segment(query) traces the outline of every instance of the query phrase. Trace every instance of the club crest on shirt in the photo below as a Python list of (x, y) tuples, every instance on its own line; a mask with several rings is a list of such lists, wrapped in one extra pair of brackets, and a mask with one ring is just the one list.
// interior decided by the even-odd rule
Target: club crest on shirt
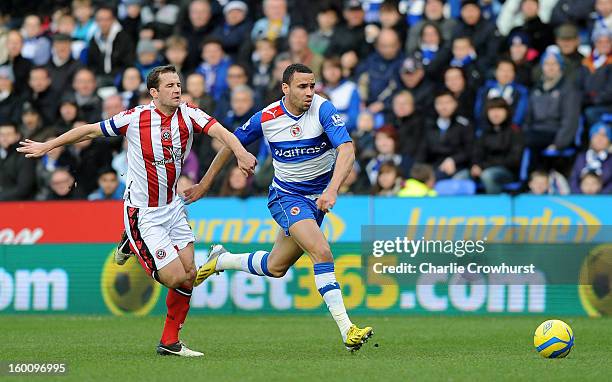
[(300, 126), (296, 124), (290, 127), (290, 134), (294, 137), (296, 138), (301, 136), (303, 131), (302, 130)]
[(157, 251), (156, 249), (155, 255), (158, 260), (161, 260), (165, 258), (166, 257), (166, 253), (164, 249), (158, 249)]
[(164, 130), (162, 133), (162, 140), (166, 142), (170, 142), (172, 141), (172, 137), (170, 131), (168, 130)]
[(300, 212), (300, 208), (296, 206), (297, 207), (292, 207), (290, 211), (291, 215), (294, 216), (298, 215)]

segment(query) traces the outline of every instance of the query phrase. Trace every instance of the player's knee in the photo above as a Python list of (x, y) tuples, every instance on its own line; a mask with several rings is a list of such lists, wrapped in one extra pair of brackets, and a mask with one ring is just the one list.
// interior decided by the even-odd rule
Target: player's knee
[(328, 243), (324, 242), (326, 243), (316, 246), (311, 255), (317, 263), (318, 262), (333, 262), (333, 256), (330, 248)]
[(196, 276), (196, 271), (195, 267), (188, 272), (187, 273), (187, 277), (186, 282), (192, 284), (193, 284), (194, 281)]

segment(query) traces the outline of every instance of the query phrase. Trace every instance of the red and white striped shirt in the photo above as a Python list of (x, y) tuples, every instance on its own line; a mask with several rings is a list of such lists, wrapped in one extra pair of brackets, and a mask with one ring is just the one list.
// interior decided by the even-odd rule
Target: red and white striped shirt
[(104, 136), (125, 136), (128, 141), (128, 148), (127, 157), (128, 167), (126, 191), (124, 197), (128, 205), (135, 207), (160, 207), (171, 203), (176, 197), (176, 185), (185, 159), (191, 149), (194, 133), (206, 133), (216, 120), (198, 108), (182, 103), (172, 115), (166, 116), (158, 109), (153, 102), (147, 105), (141, 105), (118, 114), (106, 120), (100, 122), (100, 127)]

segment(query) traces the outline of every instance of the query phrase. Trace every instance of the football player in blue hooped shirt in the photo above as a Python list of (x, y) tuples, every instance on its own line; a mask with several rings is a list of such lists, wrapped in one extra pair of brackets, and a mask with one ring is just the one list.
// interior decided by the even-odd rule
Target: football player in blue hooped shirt
[[(194, 286), (198, 285), (214, 273), (229, 269), (238, 270), (265, 277), (281, 278), (305, 251), (314, 264), (315, 283), (339, 329), (346, 348), (351, 351), (358, 350), (374, 332), (371, 327), (359, 328), (350, 321), (344, 305), (340, 287), (335, 277), (333, 257), (328, 243), (320, 227), (325, 214), (335, 205), (339, 188), (351, 170), (355, 158), (353, 144), (342, 119), (333, 104), (315, 93), (315, 75), (306, 65), (292, 64), (283, 72), (282, 87), (284, 97), (252, 116), (235, 134), (244, 146), (263, 136), (269, 144), (275, 173), (269, 192), (268, 207), (273, 218), (283, 229), (270, 252), (260, 250), (249, 253), (230, 253), (220, 245), (213, 245), (207, 262), (198, 270)], [(201, 181), (185, 192), (186, 202), (193, 202), (207, 193), (214, 178), (232, 155), (231, 150), (224, 148), (217, 155)]]

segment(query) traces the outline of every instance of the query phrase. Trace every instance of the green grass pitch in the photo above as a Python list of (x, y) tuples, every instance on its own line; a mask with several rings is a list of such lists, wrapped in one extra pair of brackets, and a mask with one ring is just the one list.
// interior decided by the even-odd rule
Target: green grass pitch
[[(328, 316), (265, 316), (245, 315), (239, 316), (217, 315), (189, 317), (180, 337), (190, 346), (205, 353), (205, 357), (196, 359), (156, 356), (155, 347), (160, 335), (163, 317), (30, 316), (0, 316), (2, 347), (0, 361), (34, 362), (53, 361), (68, 363), (69, 374), (52, 378), (59, 381), (205, 381), (390, 381), (489, 381), (510, 380), (564, 381), (607, 380), (612, 374), (612, 319), (596, 319), (561, 317), (574, 329), (576, 345), (567, 359), (544, 359), (535, 352), (532, 342), (533, 331), (546, 317), (495, 317), (353, 316), (355, 323), (375, 326), (375, 336), (355, 355), (345, 351), (334, 323)], [(7, 378), (5, 374), (0, 380), (34, 380), (32, 376)]]

